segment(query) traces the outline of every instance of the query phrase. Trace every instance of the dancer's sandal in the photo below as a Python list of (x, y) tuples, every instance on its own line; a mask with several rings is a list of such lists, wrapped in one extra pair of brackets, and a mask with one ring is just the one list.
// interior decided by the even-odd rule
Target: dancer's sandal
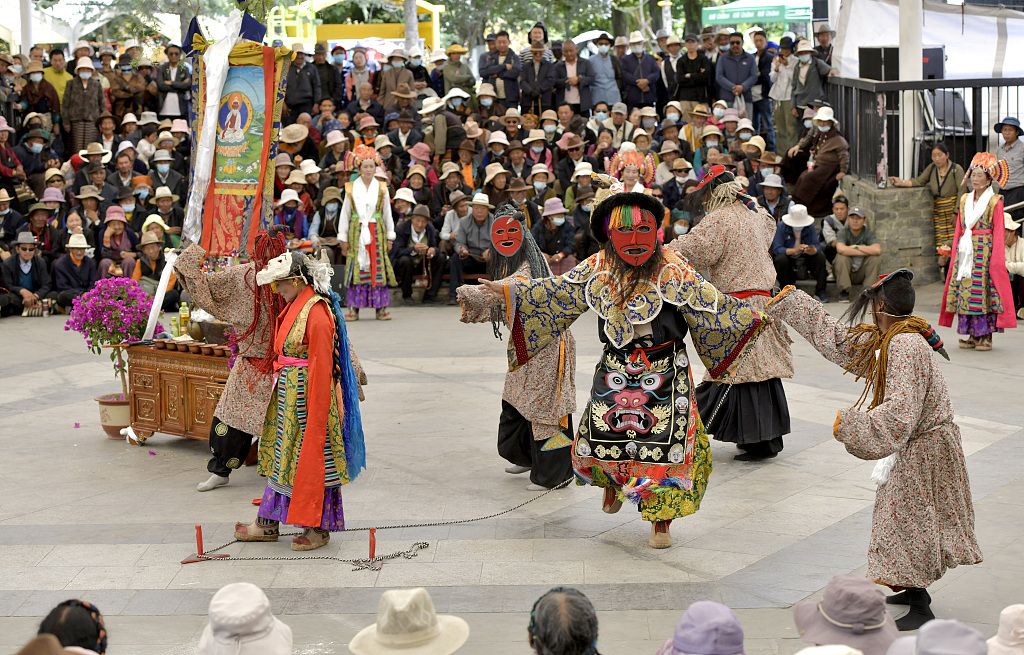
[(959, 340), (958, 345), (960, 349), (976, 349), (977, 343), (973, 337), (971, 337), (965, 340)]
[(992, 338), (989, 334), (989, 336), (981, 337), (977, 342), (975, 346), (975, 351), (992, 351)]
[(329, 531), (312, 528), (307, 528), (301, 535), (297, 536), (292, 539), (291, 548), (294, 551), (308, 551), (317, 549), (327, 545), (330, 541), (330, 535)]
[(621, 510), (622, 502), (619, 498), (615, 489), (610, 487), (605, 488), (602, 503), (602, 510), (606, 513), (613, 514)]
[(354, 322), (359, 320), (359, 316), (358, 312), (351, 310), (347, 310), (344, 315), (344, 320), (347, 322)]
[(237, 541), (244, 542), (276, 542), (279, 537), (279, 527), (277, 524), (271, 525), (262, 525), (255, 521), (249, 524), (241, 523), (236, 523), (234, 536)]
[(672, 546), (672, 540), (670, 532), (670, 520), (664, 521), (656, 521), (652, 522), (651, 533), (649, 540), (649, 547), (656, 549), (665, 549)]
[(390, 314), (386, 309), (378, 309), (376, 312), (376, 320), (383, 321), (387, 321), (392, 320), (392, 316)]

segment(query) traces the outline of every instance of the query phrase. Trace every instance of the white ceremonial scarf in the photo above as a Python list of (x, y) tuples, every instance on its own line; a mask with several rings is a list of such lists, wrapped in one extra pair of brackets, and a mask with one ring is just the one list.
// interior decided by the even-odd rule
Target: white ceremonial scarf
[(370, 270), (370, 258), (368, 247), (371, 242), (371, 234), (369, 228), (370, 223), (375, 221), (374, 214), (380, 194), (378, 180), (374, 177), (368, 186), (363, 181), (362, 176), (353, 181), (352, 192), (352, 198), (353, 208), (359, 219), (360, 223), (358, 262), (361, 271)]
[(973, 248), (973, 238), (972, 230), (984, 214), (994, 193), (990, 185), (976, 201), (974, 191), (968, 192), (965, 202), (963, 214), (964, 228), (957, 246), (958, 256), (958, 265), (957, 280), (966, 279), (972, 275), (974, 255)]

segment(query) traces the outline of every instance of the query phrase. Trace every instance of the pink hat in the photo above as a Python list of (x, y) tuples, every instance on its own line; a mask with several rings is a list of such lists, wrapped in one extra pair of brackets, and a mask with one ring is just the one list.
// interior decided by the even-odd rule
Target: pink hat
[(411, 158), (421, 161), (429, 161), (431, 156), (430, 146), (424, 142), (420, 142), (413, 146), (407, 151)]
[(560, 215), (566, 214), (567, 212), (566, 208), (565, 208), (561, 199), (556, 196), (545, 201), (544, 205), (543, 216)]
[(0, 131), (7, 131), (11, 133), (15, 133), (15, 129), (9, 126), (6, 117), (0, 115)]
[(326, 146), (329, 147), (347, 140), (343, 133), (339, 130), (332, 130), (326, 133)]
[(727, 108), (721, 120), (723, 122), (739, 122), (739, 114), (737, 110), (733, 108)]
[(64, 194), (61, 190), (54, 187), (49, 187), (44, 190), (44, 192), (39, 202), (67, 202)]
[(125, 213), (122, 206), (114, 204), (107, 208), (104, 224), (114, 221), (119, 221), (127, 223)]
[(170, 131), (173, 133), (189, 133), (190, 129), (188, 123), (185, 119), (173, 119)]

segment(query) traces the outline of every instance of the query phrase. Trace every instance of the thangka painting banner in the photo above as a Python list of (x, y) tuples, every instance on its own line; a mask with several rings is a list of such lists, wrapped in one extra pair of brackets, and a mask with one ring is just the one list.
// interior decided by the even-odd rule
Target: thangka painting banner
[[(276, 156), (289, 54), (289, 49), (267, 47), (247, 40), (234, 46), (228, 59), (229, 67), (217, 106), (213, 169), (203, 208), (201, 245), (211, 256), (225, 256), (250, 253), (256, 234), (271, 226), (273, 219), (273, 161)], [(204, 108), (207, 98), (205, 62), (199, 55), (195, 108)], [(198, 110), (193, 118), (193, 134), (202, 134), (204, 115)]]

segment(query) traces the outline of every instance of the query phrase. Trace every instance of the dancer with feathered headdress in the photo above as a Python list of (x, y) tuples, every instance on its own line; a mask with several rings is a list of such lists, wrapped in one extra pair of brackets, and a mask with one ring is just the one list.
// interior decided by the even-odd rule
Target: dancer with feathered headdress
[(339, 237), (343, 254), (347, 257), (344, 282), (347, 287), (347, 302), (350, 309), (344, 320), (358, 320), (360, 307), (375, 308), (377, 320), (391, 320), (387, 308), (390, 304), (389, 287), (397, 286), (395, 274), (388, 254), (395, 238), (395, 228), (387, 185), (374, 176), (381, 161), (374, 148), (360, 145), (353, 152), (353, 161), (359, 176), (345, 185), (345, 198), (339, 221)]
[(330, 541), (329, 533), (345, 529), (341, 486), (352, 482), (365, 466), (365, 450), (359, 405), (360, 385), (366, 381), (348, 339), (339, 296), (330, 287), (332, 268), (324, 252), (320, 261), (293, 251), (272, 259), (256, 276), (256, 283), (276, 294), (286, 303), (279, 316), (272, 350), (277, 377), (274, 398), (267, 410), (259, 449), (259, 472), (268, 478), (255, 522), (235, 525), (235, 539), (247, 542), (277, 541), (281, 522), (305, 528), (303, 533), (292, 540), (292, 550), (303, 551), (322, 547)]

